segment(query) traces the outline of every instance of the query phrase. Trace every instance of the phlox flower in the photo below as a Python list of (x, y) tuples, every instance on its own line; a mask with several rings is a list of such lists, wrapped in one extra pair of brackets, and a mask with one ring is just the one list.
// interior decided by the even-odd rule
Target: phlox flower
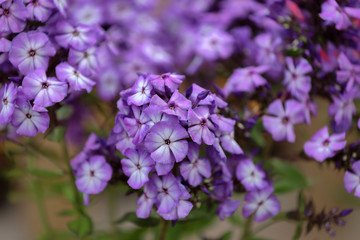
[(10, 122), (15, 108), (15, 103), (17, 92), (17, 88), (13, 82), (6, 84), (0, 89), (0, 124), (6, 124)]
[(351, 169), (346, 171), (344, 177), (344, 181), (345, 189), (350, 193), (354, 193), (354, 195), (360, 198), (360, 162), (358, 161), (352, 165)]

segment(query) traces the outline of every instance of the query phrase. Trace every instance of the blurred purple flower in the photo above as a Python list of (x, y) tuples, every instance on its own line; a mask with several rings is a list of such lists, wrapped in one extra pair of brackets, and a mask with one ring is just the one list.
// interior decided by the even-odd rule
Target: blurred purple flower
[(37, 20), (41, 22), (45, 22), (50, 16), (52, 12), (55, 7), (53, 0), (24, 0), (24, 3), (27, 4), (26, 7), (28, 11), (28, 16), (30, 20)]
[(17, 93), (17, 89), (16, 85), (12, 82), (8, 83), (10, 84), (6, 84), (1, 87), (0, 92), (0, 101), (1, 99), (0, 106), (0, 124), (6, 124), (10, 122), (15, 108), (15, 102)]
[(345, 172), (344, 179), (344, 185), (346, 190), (350, 193), (354, 193), (354, 195), (360, 198), (360, 161), (358, 161), (354, 163), (349, 172), (349, 170)]
[(245, 159), (240, 161), (236, 169), (236, 176), (239, 181), (240, 181), (247, 191), (260, 190), (268, 186), (269, 185), (265, 178), (265, 173), (259, 166), (255, 165), (251, 159)]
[(28, 12), (27, 11), (22, 0), (8, 0), (6, 1), (0, 1), (2, 2), (0, 6), (0, 32), (10, 32), (17, 33), (23, 31), (26, 25), (26, 20)]

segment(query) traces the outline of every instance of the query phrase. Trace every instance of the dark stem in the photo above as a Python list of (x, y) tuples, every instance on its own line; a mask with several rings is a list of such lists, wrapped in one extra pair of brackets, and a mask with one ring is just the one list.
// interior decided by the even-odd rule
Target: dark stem
[(169, 222), (170, 221), (164, 220), (163, 223), (160, 235), (160, 240), (165, 240), (166, 238), (166, 233), (168, 228)]
[(243, 232), (241, 237), (240, 240), (245, 240), (251, 236), (251, 228), (253, 220), (253, 215), (251, 215), (246, 221), (244, 226), (243, 228)]

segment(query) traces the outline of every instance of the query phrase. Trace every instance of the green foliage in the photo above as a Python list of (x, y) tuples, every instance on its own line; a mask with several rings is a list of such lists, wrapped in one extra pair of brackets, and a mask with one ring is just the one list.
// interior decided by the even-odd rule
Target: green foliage
[(258, 146), (263, 147), (265, 144), (265, 140), (263, 134), (263, 127), (262, 122), (260, 119), (256, 124), (251, 130), (250, 134), (252, 139)]
[(120, 219), (116, 221), (115, 222), (115, 223), (120, 224), (126, 222), (130, 222), (140, 227), (153, 227), (157, 226), (160, 222), (160, 219), (158, 218), (150, 217), (146, 219), (142, 219), (138, 218), (134, 212), (131, 212), (127, 213)]
[(56, 116), (59, 121), (63, 121), (69, 119), (73, 113), (74, 110), (72, 106), (69, 105), (65, 105), (63, 106), (56, 111)]
[(290, 192), (296, 190), (307, 188), (309, 186), (309, 182), (308, 181), (299, 169), (298, 169), (294, 166), (286, 162), (276, 158), (272, 158), (270, 162), (272, 169), (276, 176), (276, 179), (274, 183), (274, 192), (277, 194), (285, 193)]
[(63, 174), (63, 173), (59, 171), (54, 171), (43, 169), (35, 168), (33, 168), (28, 170), (28, 172), (32, 175), (36, 177), (50, 179), (58, 178), (64, 175)]
[(56, 142), (60, 142), (64, 137), (66, 130), (67, 129), (63, 126), (59, 126), (55, 127), (48, 135), (47, 138), (52, 141)]
[(73, 232), (79, 237), (82, 238), (92, 233), (92, 231), (93, 225), (91, 220), (90, 217), (84, 214), (82, 214), (76, 219), (68, 223), (68, 228)]

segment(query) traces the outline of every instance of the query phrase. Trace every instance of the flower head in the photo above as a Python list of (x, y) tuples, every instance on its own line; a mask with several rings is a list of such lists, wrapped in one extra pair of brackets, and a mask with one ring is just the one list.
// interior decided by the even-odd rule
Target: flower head
[(16, 33), (20, 32), (25, 28), (26, 24), (26, 18), (28, 13), (26, 9), (22, 0), (9, 0), (5, 1), (0, 1), (2, 2), (0, 6), (0, 32), (11, 32)]
[(315, 134), (311, 139), (304, 144), (304, 150), (307, 155), (314, 158), (318, 161), (321, 162), (325, 160), (327, 158), (333, 157), (335, 155), (336, 151), (338, 151), (344, 148), (346, 144), (346, 141), (344, 141), (345, 135), (345, 133), (329, 135), (328, 127), (325, 126), (316, 133)]
[(98, 155), (94, 155), (89, 158), (89, 160), (83, 162), (79, 167), (76, 173), (76, 185), (80, 192), (87, 194), (98, 194), (104, 190), (108, 182), (112, 176), (112, 169), (110, 165), (106, 161), (104, 156)]
[(269, 185), (265, 178), (265, 173), (259, 166), (255, 165), (251, 159), (245, 159), (240, 161), (236, 169), (236, 176), (238, 180), (242, 183), (247, 191), (259, 190), (264, 188)]
[(12, 40), (12, 44), (11, 48), (9, 52), (9, 59), (12, 64), (19, 69), (22, 74), (27, 74), (32, 71), (39, 68), (47, 69), (49, 57), (54, 56), (56, 51), (52, 44), (45, 33), (40, 32), (36, 31), (32, 31), (28, 32), (23, 32), (19, 34)]
[(10, 122), (15, 108), (15, 102), (17, 93), (17, 89), (16, 85), (12, 82), (8, 84), (5, 84), (0, 90), (0, 124), (6, 124)]
[(344, 181), (345, 189), (350, 193), (354, 192), (354, 195), (360, 198), (360, 162), (358, 161), (354, 163), (350, 170), (346, 171), (344, 177)]
[(55, 7), (55, 6), (52, 0), (24, 0), (24, 3), (28, 5), (26, 7), (28, 11), (28, 15), (31, 20), (38, 20), (41, 22), (45, 22), (50, 16), (52, 12), (52, 11)]
[(269, 218), (275, 216), (279, 213), (280, 209), (280, 202), (276, 197), (272, 195), (274, 189), (270, 186), (261, 190), (257, 190), (250, 192), (246, 195), (244, 199), (246, 203), (243, 208), (243, 214), (246, 218), (253, 214), (254, 214), (254, 220), (258, 222), (264, 221)]

